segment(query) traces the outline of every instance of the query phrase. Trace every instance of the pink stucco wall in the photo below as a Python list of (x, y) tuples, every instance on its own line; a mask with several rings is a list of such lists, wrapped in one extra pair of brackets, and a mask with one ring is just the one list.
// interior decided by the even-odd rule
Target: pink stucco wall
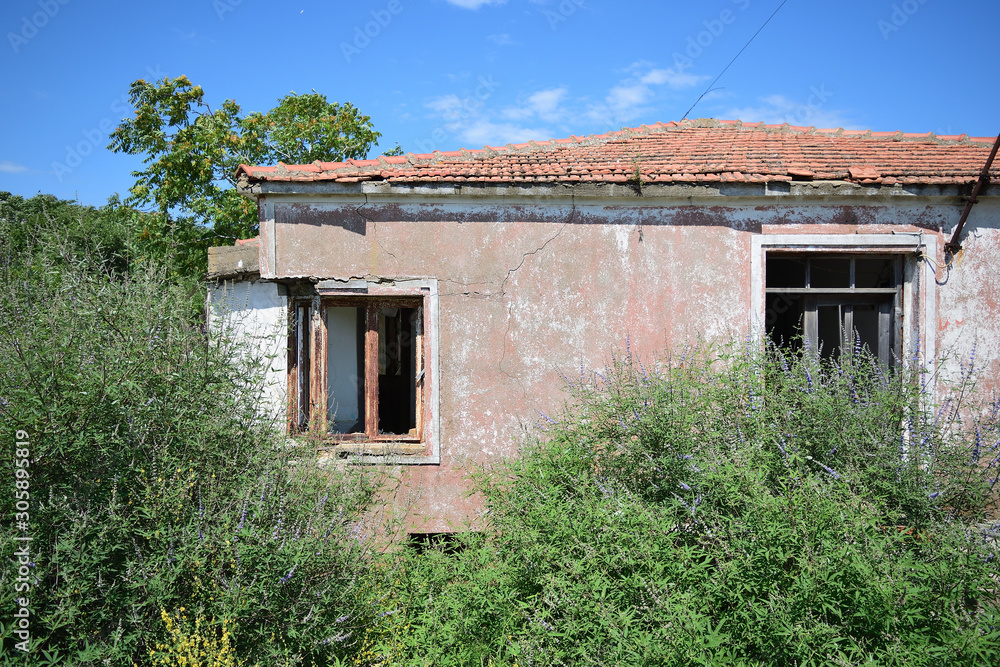
[[(762, 233), (836, 234), (922, 232), (940, 248), (947, 239), (940, 231), (956, 221), (959, 210), (952, 202), (908, 204), (846, 205), (834, 202), (700, 206), (673, 204), (641, 206), (602, 202), (585, 205), (568, 203), (505, 205), (497, 203), (376, 203), (317, 198), (309, 203), (272, 198), (273, 223), (261, 226), (264, 253), (273, 253), (273, 278), (433, 278), (439, 282), (441, 465), (404, 467), (401, 474), (413, 500), (407, 527), (416, 533), (452, 530), (477, 521), (478, 499), (467, 495), (466, 471), (472, 466), (516, 455), (523, 426), (559, 409), (565, 400), (562, 376), (603, 366), (611, 352), (623, 349), (628, 337), (632, 351), (645, 358), (696, 340), (740, 338), (751, 331), (751, 271), (751, 238)], [(1000, 206), (987, 203), (975, 210), (965, 251), (949, 273), (926, 262), (918, 263), (936, 307), (940, 325), (918, 335), (934, 337), (938, 350), (960, 357), (977, 344), (986, 389), (1000, 389)]]

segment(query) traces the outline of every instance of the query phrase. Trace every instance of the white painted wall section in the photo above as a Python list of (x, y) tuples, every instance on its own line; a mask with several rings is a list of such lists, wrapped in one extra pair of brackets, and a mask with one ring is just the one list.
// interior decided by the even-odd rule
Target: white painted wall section
[(237, 281), (227, 280), (209, 286), (207, 300), (208, 305), (207, 314), (212, 340), (218, 344), (231, 345), (236, 360), (247, 365), (249, 372), (260, 371), (262, 381), (260, 410), (263, 417), (275, 419), (283, 425), (287, 406), (287, 299), (279, 294), (278, 284), (262, 281)]

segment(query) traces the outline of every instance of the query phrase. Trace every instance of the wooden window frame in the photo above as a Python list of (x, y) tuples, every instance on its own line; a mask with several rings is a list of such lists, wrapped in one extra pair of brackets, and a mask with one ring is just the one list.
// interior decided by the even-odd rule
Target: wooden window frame
[[(838, 319), (845, 321), (841, 331), (840, 349), (850, 351), (853, 347), (853, 310), (856, 305), (876, 305), (879, 310), (879, 349), (871, 351), (883, 365), (892, 366), (900, 364), (902, 360), (902, 298), (904, 278), (904, 258), (900, 253), (872, 252), (804, 252), (792, 250), (775, 249), (767, 251), (767, 257), (804, 259), (804, 287), (767, 287), (767, 276), (764, 277), (766, 295), (794, 295), (803, 298), (803, 314), (802, 331), (806, 343), (817, 353), (819, 340), (818, 312), (820, 307), (838, 307)], [(860, 258), (880, 258), (892, 261), (893, 287), (856, 288), (856, 260)], [(811, 268), (814, 260), (828, 258), (840, 258), (849, 260), (848, 285), (843, 287), (812, 287), (811, 282)]]
[[(316, 290), (309, 296), (290, 297), (288, 312), (288, 409), (287, 426), (289, 434), (315, 438), (319, 450), (335, 454), (382, 457), (395, 456), (402, 462), (439, 463), (436, 438), (437, 422), (436, 410), (437, 392), (432, 359), (436, 359), (436, 347), (431, 345), (431, 332), (436, 331), (436, 290), (428, 287), (399, 288), (381, 286), (372, 288)], [(416, 340), (412, 348), (415, 353), (415, 434), (378, 433), (378, 357), (379, 351), (378, 310), (385, 307), (413, 308), (418, 312)], [(329, 342), (325, 315), (327, 307), (359, 307), (364, 314), (364, 431), (355, 433), (333, 433), (328, 430), (327, 416), (328, 386), (327, 370)]]

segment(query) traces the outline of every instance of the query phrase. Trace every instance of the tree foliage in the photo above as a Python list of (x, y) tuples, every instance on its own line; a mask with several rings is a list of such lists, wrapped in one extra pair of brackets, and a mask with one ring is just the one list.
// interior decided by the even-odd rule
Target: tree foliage
[(235, 100), (227, 100), (215, 111), (206, 103), (203, 88), (194, 84), (185, 76), (153, 82), (138, 80), (132, 83), (129, 94), (136, 116), (121, 123), (111, 135), (111, 151), (144, 156), (145, 168), (132, 173), (136, 178), (126, 204), (151, 208), (165, 216), (175, 216), (179, 225), (210, 228), (214, 244), (228, 243), (257, 234), (256, 206), (236, 192), (235, 171), (240, 164), (307, 163), (315, 161), (338, 161), (365, 157), (381, 135), (374, 130), (370, 119), (349, 103), (330, 103), (322, 93), (288, 94), (271, 111), (245, 114)]
[[(361, 645), (357, 638), (375, 621), (380, 603), (365, 585), (369, 545), (362, 517), (376, 482), (365, 470), (344, 474), (312, 465), (313, 450), (292, 449), (256, 408), (262, 401), (260, 369), (271, 360), (235, 348), (218, 329), (210, 342), (187, 306), (189, 277), (173, 274), (159, 255), (143, 253), (157, 245), (138, 241), (144, 215), (120, 205), (92, 209), (42, 195), (28, 200), (0, 192), (0, 386), (0, 430), (7, 442), (24, 441), (16, 463), (12, 444), (0, 467), (8, 483), (0, 487), (0, 513), (9, 519), (0, 526), (0, 665), (325, 664), (357, 654)], [(19, 641), (14, 610), (29, 608), (30, 647), (26, 653), (13, 647)]]

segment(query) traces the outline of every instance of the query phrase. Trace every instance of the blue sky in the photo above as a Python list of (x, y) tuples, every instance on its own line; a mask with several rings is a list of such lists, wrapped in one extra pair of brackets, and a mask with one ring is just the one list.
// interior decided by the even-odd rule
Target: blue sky
[[(233, 98), (247, 111), (268, 111), (287, 92), (322, 92), (332, 101), (351, 102), (370, 117), (384, 139), (371, 157), (400, 143), (405, 151), (424, 152), (597, 133), (657, 121), (679, 120), (774, 11), (782, 0), (737, 0), (634, 2), (585, 0), (383, 0), (346, 2), (238, 0), (176, 0), (172, 2), (97, 2), (93, 0), (7, 0), (0, 9), (0, 189), (28, 196), (41, 192), (100, 206), (112, 193), (126, 194), (141, 159), (107, 152), (107, 132), (130, 113), (126, 92), (133, 79), (185, 75), (204, 88), (211, 106)], [(997, 54), (1000, 3), (995, 0), (789, 0), (689, 115), (746, 121), (994, 137), (1000, 130), (1000, 69)]]

